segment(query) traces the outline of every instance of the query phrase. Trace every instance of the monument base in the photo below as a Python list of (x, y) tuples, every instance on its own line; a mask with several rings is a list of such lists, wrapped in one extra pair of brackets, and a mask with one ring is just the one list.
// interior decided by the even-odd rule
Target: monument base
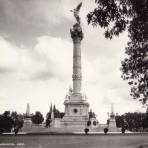
[(29, 131), (27, 130), (32, 128), (32, 122), (31, 118), (26, 118), (25, 117), (23, 126), (22, 131)]
[(109, 132), (118, 132), (121, 131), (117, 128), (115, 118), (110, 118), (108, 129), (109, 129)]
[(78, 129), (76, 128), (83, 129), (87, 126), (88, 119), (89, 120), (87, 116), (64, 116), (64, 117), (61, 122), (61, 125), (68, 128), (75, 128)]
[(88, 110), (89, 104), (83, 99), (84, 97), (80, 94), (71, 94), (73, 95), (69, 96), (69, 99), (66, 99), (64, 103), (65, 107), (65, 114), (61, 121), (61, 125), (64, 127), (77, 129), (77, 128), (81, 129), (85, 130), (84, 129), (87, 125), (88, 119), (89, 121)]

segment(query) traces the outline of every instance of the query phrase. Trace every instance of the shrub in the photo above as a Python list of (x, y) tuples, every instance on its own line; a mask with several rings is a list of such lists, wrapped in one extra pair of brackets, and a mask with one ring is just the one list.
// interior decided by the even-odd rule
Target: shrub
[(126, 133), (125, 132), (125, 128), (123, 126), (121, 129), (122, 134)]
[(93, 121), (93, 125), (96, 126), (97, 122), (96, 124), (96, 121)]
[(0, 128), (0, 133), (1, 135), (4, 131), (4, 129)]
[(85, 134), (88, 134), (89, 130), (90, 129), (86, 128), (84, 130)]
[(87, 126), (90, 126), (91, 125), (91, 121), (88, 121), (87, 124)]
[(17, 134), (19, 130), (19, 128), (14, 128), (14, 133)]
[(107, 134), (108, 130), (108, 128), (104, 128), (104, 133)]

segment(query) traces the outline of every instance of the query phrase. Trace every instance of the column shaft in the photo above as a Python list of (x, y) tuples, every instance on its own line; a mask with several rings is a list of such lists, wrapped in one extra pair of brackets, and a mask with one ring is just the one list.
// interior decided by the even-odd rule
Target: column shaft
[(81, 93), (81, 81), (82, 77), (81, 70), (81, 40), (78, 36), (77, 38), (73, 39), (73, 93), (76, 94)]

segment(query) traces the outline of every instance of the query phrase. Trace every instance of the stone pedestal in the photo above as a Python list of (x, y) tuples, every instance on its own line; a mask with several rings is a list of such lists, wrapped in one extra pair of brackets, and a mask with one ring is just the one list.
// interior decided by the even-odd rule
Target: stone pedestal
[(69, 100), (65, 100), (64, 104), (65, 106), (65, 115), (62, 120), (63, 125), (66, 126), (76, 128), (82, 128), (84, 129), (87, 124), (88, 119), (89, 121), (88, 113), (88, 109), (89, 105), (84, 99), (83, 101), (81, 96), (71, 96)]
[(31, 121), (32, 115), (30, 113), (30, 105), (31, 104), (27, 103), (26, 112), (24, 115), (24, 122), (22, 130), (25, 132), (31, 129), (32, 127), (32, 119)]
[(32, 122), (30, 117), (24, 119), (24, 123), (23, 126), (22, 131), (26, 132), (31, 130), (32, 126)]
[(115, 118), (111, 118), (109, 121), (109, 132), (117, 132), (117, 130)]
[(114, 113), (112, 112), (110, 116), (108, 128), (109, 128), (109, 132), (119, 132), (119, 130), (116, 125), (116, 122)]
[(31, 127), (32, 123), (31, 118), (26, 118), (24, 121), (24, 127)]

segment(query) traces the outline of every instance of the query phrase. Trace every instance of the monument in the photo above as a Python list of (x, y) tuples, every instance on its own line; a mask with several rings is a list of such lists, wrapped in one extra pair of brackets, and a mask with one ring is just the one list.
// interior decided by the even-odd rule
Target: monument
[(87, 124), (88, 119), (89, 121), (88, 112), (89, 104), (87, 103), (85, 98), (82, 94), (81, 90), (82, 84), (81, 84), (82, 79), (81, 64), (81, 42), (83, 38), (83, 34), (82, 30), (81, 25), (79, 14), (80, 9), (82, 5), (82, 3), (81, 3), (73, 10), (70, 11), (74, 13), (74, 16), (76, 20), (76, 24), (74, 24), (72, 29), (70, 29), (71, 37), (73, 41), (73, 73), (72, 77), (73, 81), (73, 88), (69, 91), (71, 91), (70, 95), (66, 98), (64, 103), (65, 107), (65, 114), (62, 120), (63, 125), (67, 127), (78, 128), (84, 129)]
[(31, 116), (30, 111), (30, 105), (31, 104), (27, 103), (26, 112), (24, 116), (24, 121), (23, 130), (25, 131), (29, 128), (31, 128), (32, 124)]
[(116, 125), (115, 115), (114, 110), (114, 105), (112, 102), (111, 106), (111, 110), (109, 122), (108, 129), (109, 127), (109, 132), (118, 132), (119, 130)]

